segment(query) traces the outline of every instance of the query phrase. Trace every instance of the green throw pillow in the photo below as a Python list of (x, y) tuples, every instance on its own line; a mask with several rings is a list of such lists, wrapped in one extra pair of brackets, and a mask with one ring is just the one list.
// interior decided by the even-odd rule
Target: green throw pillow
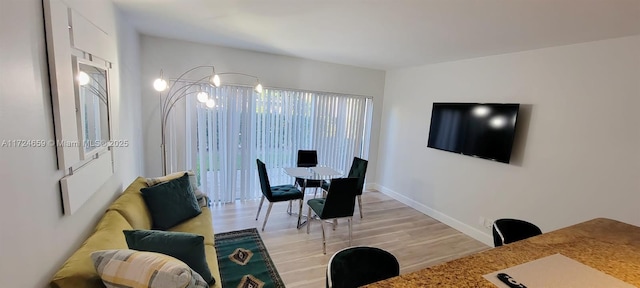
[(141, 189), (142, 196), (150, 212), (154, 229), (166, 230), (182, 222), (198, 215), (201, 213), (201, 209), (192, 190), (189, 180), (189, 176), (186, 172), (182, 177), (150, 187)]
[(189, 233), (152, 230), (124, 230), (125, 239), (129, 248), (135, 250), (161, 253), (175, 258), (185, 263), (205, 280), (209, 284), (215, 283), (215, 279), (211, 274), (209, 267), (206, 260), (204, 241), (204, 237), (200, 235)]

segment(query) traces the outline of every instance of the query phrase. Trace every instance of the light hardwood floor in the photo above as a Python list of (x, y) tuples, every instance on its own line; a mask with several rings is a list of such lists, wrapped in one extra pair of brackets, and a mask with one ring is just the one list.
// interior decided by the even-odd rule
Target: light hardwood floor
[[(362, 245), (378, 247), (392, 253), (399, 261), (402, 273), (412, 272), (426, 267), (491, 248), (482, 243), (377, 191), (367, 191), (362, 195), (364, 218), (360, 220), (356, 206), (353, 224), (353, 246)], [(313, 220), (310, 234), (306, 235), (306, 227), (300, 230), (296, 229), (297, 217), (286, 214), (287, 203), (275, 203), (273, 207), (264, 231), (260, 231), (268, 205), (266, 200), (257, 222), (255, 218), (259, 201), (246, 201), (220, 205), (213, 205), (212, 210), (215, 233), (251, 228), (257, 228), (284, 282), (287, 287), (324, 287), (327, 262), (333, 253), (348, 246), (348, 228), (346, 220), (341, 220), (334, 232), (330, 225), (326, 225), (327, 239), (327, 255), (322, 254), (322, 237), (320, 223)], [(308, 208), (305, 203), (302, 208), (305, 215)], [(312, 197), (309, 193), (305, 199)], [(296, 200), (294, 207), (298, 204)]]

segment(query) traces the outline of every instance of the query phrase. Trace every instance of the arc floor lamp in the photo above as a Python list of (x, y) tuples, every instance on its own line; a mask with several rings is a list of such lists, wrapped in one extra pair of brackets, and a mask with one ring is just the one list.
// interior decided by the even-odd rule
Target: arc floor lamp
[[(153, 82), (153, 86), (156, 91), (160, 92), (161, 137), (162, 163), (163, 176), (167, 174), (167, 153), (165, 140), (166, 136), (166, 131), (167, 121), (169, 114), (178, 101), (189, 95), (195, 94), (198, 101), (204, 104), (207, 108), (211, 108), (215, 107), (215, 101), (213, 96), (208, 94), (203, 88), (202, 90), (203, 85), (209, 85), (215, 87), (221, 87), (221, 75), (235, 75), (244, 76), (255, 79), (256, 83), (254, 90), (258, 93), (262, 93), (263, 88), (258, 77), (249, 74), (232, 72), (216, 73), (214, 65), (200, 65), (187, 70), (174, 80), (172, 79), (173, 83), (185, 82), (186, 84), (181, 86), (168, 84), (164, 77), (162, 68), (160, 71), (160, 77)], [(186, 75), (196, 70), (210, 71), (206, 75), (196, 80), (189, 80), (185, 79)], [(166, 91), (164, 98), (163, 91)], [(189, 88), (199, 88), (194, 90)]]

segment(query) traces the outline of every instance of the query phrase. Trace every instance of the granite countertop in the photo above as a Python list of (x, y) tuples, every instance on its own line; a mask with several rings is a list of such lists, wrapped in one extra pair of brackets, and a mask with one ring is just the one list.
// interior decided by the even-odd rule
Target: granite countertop
[(573, 259), (628, 283), (640, 287), (640, 227), (605, 218), (598, 218), (571, 226), (468, 256), (413, 272), (371, 284), (365, 287), (497, 287), (482, 277), (483, 275), (558, 253)]

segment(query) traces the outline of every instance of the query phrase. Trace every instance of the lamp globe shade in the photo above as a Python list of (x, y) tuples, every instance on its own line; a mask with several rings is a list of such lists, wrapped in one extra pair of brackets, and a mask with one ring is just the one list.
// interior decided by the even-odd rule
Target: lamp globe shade
[(155, 90), (160, 92), (164, 91), (167, 87), (167, 84), (165, 80), (160, 78), (159, 78), (155, 80), (153, 84)]

